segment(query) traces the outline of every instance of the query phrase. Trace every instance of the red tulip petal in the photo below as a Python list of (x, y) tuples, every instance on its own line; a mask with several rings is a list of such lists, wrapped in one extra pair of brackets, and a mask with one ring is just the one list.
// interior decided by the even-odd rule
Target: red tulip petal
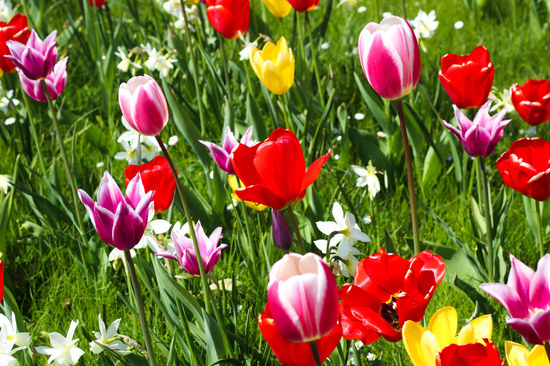
[(332, 152), (331, 149), (328, 153), (322, 156), (313, 162), (306, 172), (301, 185), (300, 189), (305, 195), (305, 190), (312, 184), (315, 182), (319, 175), (323, 165), (325, 164), (329, 157)]
[(273, 194), (268, 188), (263, 185), (253, 185), (246, 188), (239, 189), (235, 191), (235, 192), (240, 199), (244, 201), (259, 203), (277, 210), (283, 209), (287, 206), (288, 202), (284, 200), (284, 199)]

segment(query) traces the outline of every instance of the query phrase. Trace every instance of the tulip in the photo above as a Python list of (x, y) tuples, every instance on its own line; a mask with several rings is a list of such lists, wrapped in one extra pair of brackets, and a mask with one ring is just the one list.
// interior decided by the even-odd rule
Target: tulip
[(88, 0), (90, 5), (93, 6), (98, 7), (98, 8), (102, 6), (103, 6), (103, 4), (107, 1), (105, 0)]
[(261, 0), (264, 4), (275, 17), (277, 17), (281, 18), (285, 17), (289, 14), (292, 9), (292, 7), (290, 3), (286, 0)]
[[(241, 181), (240, 183), (240, 187), (239, 184), (238, 179), (236, 175), (229, 175), (228, 178), (228, 182), (233, 191), (235, 191), (239, 189), (240, 188), (246, 188), (246, 187)], [(243, 201), (246, 206), (260, 212), (266, 209), (268, 207), (266, 206), (258, 203), (246, 201)], [(234, 203), (236, 202), (237, 203), (242, 201), (235, 193), (231, 193), (231, 197)]]
[(371, 22), (362, 31), (359, 38), (359, 56), (362, 68), (370, 84), (379, 95), (388, 100), (396, 100), (410, 93), (419, 81), (421, 66), (418, 42), (412, 29), (406, 20), (392, 15), (383, 19), (379, 24)]
[[(259, 316), (258, 323), (261, 332), (277, 358), (284, 366), (315, 366), (314, 360), (311, 348), (308, 343), (293, 343), (288, 341), (279, 333), (272, 317), (272, 313), (268, 302), (265, 307), (264, 313)], [(316, 341), (320, 356), (321, 364), (325, 361), (338, 344), (342, 336), (342, 329), (340, 325), (336, 324), (332, 331), (326, 336)]]
[[(68, 76), (66, 69), (68, 60), (67, 56), (56, 64), (52, 73), (49, 74), (44, 80), (48, 89), (51, 100), (55, 100), (61, 95), (66, 85)], [(47, 97), (40, 80), (34, 80), (27, 77), (19, 67), (17, 70), (22, 88), (28, 96), (35, 100), (42, 102), (47, 102)]]
[(7, 41), (6, 43), (12, 55), (4, 57), (10, 60), (24, 73), (26, 77), (32, 80), (39, 80), (47, 78), (54, 69), (57, 62), (58, 52), (56, 46), (56, 39), (57, 31), (54, 31), (42, 41), (33, 29), (26, 45), (14, 40)]
[(317, 254), (309, 253), (302, 255), (291, 253), (286, 255), (272, 266), (269, 276), (268, 290), (267, 294), (273, 320), (277, 330), (283, 338), (290, 342), (309, 342), (323, 338), (332, 332), (337, 323), (338, 307), (338, 292), (336, 282), (327, 264)]
[(483, 46), (478, 46), (473, 50), (471, 54), (461, 56), (452, 54), (448, 54), (442, 57), (441, 62), (441, 69), (439, 72), (439, 79), (444, 88), (457, 107), (461, 109), (469, 109), (478, 108), (486, 102), (492, 87), (494, 74), (494, 67), (491, 62), (488, 50)]
[(287, 92), (293, 85), (295, 70), (295, 61), (292, 50), (288, 46), (286, 39), (282, 36), (276, 45), (270, 42), (267, 42), (261, 52), (255, 47), (252, 48), (250, 59), (251, 65), (257, 76), (268, 89), (273, 93), (277, 95), (281, 95)]
[(452, 344), (444, 348), (436, 357), (436, 366), (506, 366), (505, 362), (501, 360), (498, 350), (495, 346), (492, 341), (485, 340), (486, 344), (478, 343), (463, 344), (463, 345)]
[(464, 326), (457, 336), (457, 323), (458, 321), (456, 309), (452, 307), (445, 307), (437, 311), (430, 320), (427, 330), (417, 322), (408, 320), (403, 327), (403, 342), (406, 350), (414, 366), (427, 366), (434, 365), (436, 361), (436, 355), (443, 349), (451, 344), (483, 343), (483, 339), (491, 339), (493, 325), (491, 315), (484, 315), (473, 320)]
[(543, 139), (539, 138), (523, 138), (514, 142), (510, 147), (509, 151), (504, 152), (500, 158), (496, 161), (496, 166), (505, 184), (515, 190), (538, 201), (546, 201), (550, 196), (550, 171), (548, 171), (550, 163), (550, 143)]
[(510, 253), (511, 267), (507, 284), (493, 283), (485, 283), (480, 285), (481, 289), (499, 302), (509, 313), (511, 317), (506, 317), (506, 323), (519, 333), (529, 343), (535, 345), (541, 345), (550, 340), (550, 288), (548, 284), (550, 280), (550, 254), (546, 254), (539, 260), (536, 273)]
[(241, 144), (232, 152), (231, 158), (234, 169), (246, 188), (236, 189), (236, 194), (243, 200), (262, 204), (277, 210), (282, 210), (292, 206), (303, 199), (307, 189), (317, 178), (322, 167), (328, 159), (331, 151), (319, 158), (305, 172), (305, 162), (300, 143), (292, 131), (279, 128), (271, 133), (269, 139), (251, 147)]
[(148, 220), (148, 208), (153, 196), (155, 192), (153, 191), (146, 193), (139, 172), (128, 185), (125, 196), (122, 196), (121, 190), (108, 172), (106, 171), (101, 181), (97, 195), (97, 200), (96, 204), (87, 193), (81, 189), (77, 190), (80, 199), (85, 206), (87, 212), (99, 236), (106, 244), (114, 247), (120, 250), (130, 250), (139, 243), (144, 233)]
[(508, 362), (510, 366), (550, 366), (550, 363), (546, 354), (544, 346), (538, 345), (536, 346), (530, 351), (524, 346), (520, 344), (508, 341), (505, 341), (505, 347), (506, 357)]
[[(318, 6), (319, 2), (319, 0), (288, 0), (288, 1), (295, 10), (299, 12), (305, 12), (311, 10), (312, 10)], [(273, 0), (276, 1), (278, 0)]]
[(395, 254), (387, 254), (385, 250), (381, 247), (380, 252), (362, 260), (356, 268), (354, 285), (344, 285), (339, 291), (341, 301), (339, 309), (340, 321), (343, 328), (343, 337), (349, 340), (358, 339), (365, 344), (373, 343), (382, 336), (388, 341), (396, 342), (402, 339), (401, 329), (407, 320), (418, 322), (423, 318), (426, 308), (432, 297), (436, 288), (442, 282), (445, 272), (445, 264), (442, 258), (428, 251), (421, 252), (409, 260), (402, 258)]
[(211, 25), (226, 38), (231, 40), (239, 38), (239, 31), (243, 34), (247, 33), (249, 27), (250, 9), (250, 5), (249, 0), (206, 0), (207, 10), (207, 16)]
[[(224, 171), (229, 174), (235, 175), (236, 174), (231, 161), (230, 156), (232, 152), (239, 144), (229, 126), (225, 130), (224, 138), (222, 142), (222, 146), (214, 145), (216, 144), (210, 142), (199, 140), (200, 143), (207, 147), (210, 151), (213, 159), (217, 166)], [(250, 126), (241, 139), (241, 144), (252, 146), (257, 143), (251, 139), (253, 131), (253, 126)]]
[(166, 125), (169, 117), (169, 112), (166, 100), (162, 90), (157, 81), (148, 75), (131, 78), (127, 83), (122, 83), (119, 88), (119, 103), (123, 114), (127, 121), (133, 129), (146, 136), (155, 136), (159, 134)]
[(289, 250), (293, 242), (293, 238), (292, 233), (288, 224), (284, 217), (284, 213), (276, 210), (272, 210), (272, 221), (273, 225), (272, 228), (273, 240), (275, 244), (279, 249), (284, 250)]
[(157, 156), (149, 164), (135, 165), (130, 165), (125, 171), (125, 181), (127, 186), (138, 173), (140, 173), (146, 194), (151, 191), (156, 191), (153, 200), (154, 204), (155, 214), (158, 214), (168, 210), (173, 201), (176, 185), (176, 183), (166, 158), (162, 156)]
[(16, 14), (10, 21), (9, 23), (0, 22), (0, 67), (4, 72), (13, 73), (16, 67), (14, 63), (3, 56), (12, 55), (7, 45), (7, 41), (13, 40), (22, 44), (26, 44), (30, 36), (31, 32), (28, 28), (28, 22), (26, 16), (22, 14)]
[[(193, 276), (200, 276), (199, 264), (193, 244), (192, 240), (186, 237), (186, 233), (183, 231), (172, 230), (171, 235), (173, 242), (175, 252), (167, 251), (155, 254), (158, 256), (173, 259), (179, 262), (183, 269)], [(199, 221), (195, 227), (195, 232), (202, 261), (206, 275), (210, 273), (220, 258), (221, 250), (228, 246), (225, 244), (217, 245), (222, 236), (222, 227), (216, 228), (209, 238), (207, 237)]]
[(472, 123), (456, 105), (453, 105), (457, 123), (458, 123), (460, 130), (443, 120), (442, 121), (445, 127), (452, 131), (457, 138), (461, 143), (466, 152), (471, 156), (476, 157), (486, 157), (492, 154), (495, 150), (496, 146), (503, 136), (503, 130), (512, 120), (503, 120), (507, 112), (506, 107), (496, 114), (490, 117), (489, 112), (492, 101), (490, 100), (480, 108)]
[(511, 89), (511, 99), (514, 107), (521, 117), (523, 119), (530, 125), (535, 126), (547, 121), (550, 119), (550, 81), (542, 79), (535, 80), (530, 79), (521, 86), (513, 85)]

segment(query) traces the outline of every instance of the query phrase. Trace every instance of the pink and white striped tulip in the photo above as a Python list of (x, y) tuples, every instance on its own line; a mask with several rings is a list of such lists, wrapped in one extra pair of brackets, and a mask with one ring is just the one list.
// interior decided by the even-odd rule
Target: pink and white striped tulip
[(162, 90), (156, 80), (148, 75), (131, 78), (127, 83), (122, 83), (119, 88), (119, 103), (123, 114), (130, 126), (143, 135), (148, 136), (156, 136), (161, 132), (167, 123), (169, 116), (169, 112), (166, 100)]
[(285, 339), (291, 342), (308, 342), (319, 339), (329, 334), (334, 328), (337, 322), (338, 306), (338, 292), (336, 282), (329, 267), (318, 255), (311, 253), (302, 256), (295, 253), (290, 253), (274, 264), (270, 271), (270, 278), (268, 286), (268, 298), (273, 320), (278, 331)]
[(362, 31), (359, 38), (359, 57), (364, 72), (373, 89), (382, 97), (389, 100), (396, 100), (408, 94), (415, 87), (419, 80), (421, 69), (421, 63), (418, 42), (412, 29), (406, 20), (393, 16), (382, 19), (381, 24), (370, 22)]

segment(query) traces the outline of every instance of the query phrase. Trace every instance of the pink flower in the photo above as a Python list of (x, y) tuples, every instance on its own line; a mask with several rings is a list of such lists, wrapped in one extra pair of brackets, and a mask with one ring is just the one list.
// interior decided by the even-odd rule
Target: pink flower
[[(230, 157), (231, 153), (239, 144), (229, 126), (225, 130), (224, 138), (222, 142), (222, 146), (214, 145), (216, 144), (210, 142), (199, 140), (200, 143), (207, 147), (210, 151), (214, 161), (219, 168), (229, 174), (236, 175), (236, 173), (233, 167)], [(248, 146), (252, 146), (257, 143), (251, 139), (253, 131), (253, 126), (251, 125), (241, 139), (241, 144)]]
[(412, 28), (404, 19), (393, 16), (382, 19), (380, 24), (370, 22), (362, 31), (359, 38), (359, 57), (364, 72), (369, 82), (376, 92), (385, 99), (396, 100), (408, 94), (415, 87), (419, 80), (421, 68), (421, 64), (418, 43)]
[[(44, 79), (48, 89), (50, 98), (53, 100), (57, 99), (64, 89), (66, 85), (68, 76), (66, 70), (68, 58), (67, 56), (56, 64), (52, 73), (51, 73)], [(26, 94), (33, 99), (42, 102), (47, 102), (45, 91), (40, 81), (30, 79), (24, 74), (20, 68), (16, 68), (18, 73), (21, 85)]]
[(33, 30), (26, 44), (11, 40), (6, 43), (10, 50), (12, 56), (4, 56), (10, 60), (31, 80), (39, 80), (47, 78), (53, 70), (57, 62), (58, 52), (56, 46), (56, 39), (57, 31), (54, 31), (42, 41), (34, 30)]

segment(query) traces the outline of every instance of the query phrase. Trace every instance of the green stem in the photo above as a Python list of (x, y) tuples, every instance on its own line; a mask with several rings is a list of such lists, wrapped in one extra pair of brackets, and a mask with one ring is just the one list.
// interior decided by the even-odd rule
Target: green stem
[(312, 34), (311, 26), (309, 18), (309, 12), (305, 12), (305, 20), (308, 33), (310, 40), (310, 45), (312, 57), (312, 61), (318, 87), (318, 91), (322, 107), (325, 108), (324, 94), (323, 89), (321, 84), (319, 71), (317, 65), (316, 49), (314, 40)]
[(284, 22), (283, 18), (279, 18), (280, 20), (281, 30), (281, 34), (283, 38), (284, 36)]
[(540, 206), (540, 202), (536, 200), (534, 200), (536, 209), (537, 219), (538, 228), (539, 240), (539, 245), (541, 259), (545, 254), (544, 245), (543, 231), (542, 224), (542, 220)]
[(492, 234), (491, 221), (492, 221), (490, 212), (489, 193), (487, 175), (484, 158), (480, 156), (479, 160), (483, 187), (483, 195), (485, 215), (486, 228), (487, 242), (488, 264), (488, 282), (491, 283), (493, 282), (493, 255)]
[(378, 22), (379, 16), (379, 7), (378, 0), (374, 0), (375, 17), (375, 22)]
[(219, 39), (221, 57), (222, 61), (222, 65), (224, 73), (225, 79), (226, 87), (228, 102), (231, 105), (232, 98), (231, 97), (230, 79), (229, 78), (228, 68), (226, 54), (224, 48), (224, 40), (220, 33), (218, 32), (217, 31), (218, 41)]
[(248, 66), (249, 61), (247, 60), (246, 59), (244, 63), (245, 69), (245, 73), (246, 71), (248, 85), (251, 96), (255, 99), (255, 97), (253, 89), (251, 80), (250, 73)]
[(313, 354), (315, 365), (316, 366), (321, 366), (321, 364), (318, 347), (317, 346), (316, 341), (313, 341), (309, 342)]
[(124, 252), (127, 263), (134, 292), (136, 303), (138, 310), (141, 325), (148, 358), (150, 366), (156, 366), (156, 362), (155, 358), (154, 349), (152, 345), (148, 327), (147, 320), (145, 313), (141, 292), (138, 280), (136, 274), (133, 260), (131, 255), (130, 250), (125, 250)]
[(24, 101), (27, 111), (27, 113), (29, 120), (34, 141), (36, 145), (39, 162), (41, 166), (42, 172), (44, 176), (45, 177), (47, 173), (43, 158), (42, 156), (41, 149), (34, 123), (31, 113), (30, 105), (29, 104), (28, 97), (23, 89), (21, 88), (22, 93)]
[[(125, 274), (125, 280), (127, 287), (129, 296), (129, 300), (133, 306), (136, 306), (135, 297), (130, 296), (132, 295), (131, 281), (129, 271), (128, 264), (125, 258), (123, 258), (122, 261), (124, 266)], [(133, 330), (134, 334), (138, 334), (138, 324), (137, 320), (135, 316), (132, 316), (132, 318)]]
[(137, 165), (140, 165), (142, 161), (141, 156), (141, 134), (138, 134), (138, 140), (136, 150), (136, 155)]
[(289, 214), (294, 228), (296, 233), (300, 249), (302, 255), (306, 255), (306, 252), (299, 228), (295, 215), (291, 206), (287, 208), (287, 210)]
[(406, 5), (405, 0), (401, 0), (402, 8), (402, 15), (403, 19), (407, 19), (406, 10)]
[(550, 341), (546, 341), (548, 342), (544, 342), (544, 346), (548, 360), (550, 361)]
[(418, 228), (417, 209), (416, 204), (414, 182), (412, 161), (408, 139), (404, 115), (402, 103), (401, 99), (397, 99), (396, 103), (398, 111), (403, 142), (406, 161), (407, 172), (410, 200), (412, 224), (413, 231), (414, 249), (415, 254), (420, 253), (420, 244)]
[(177, 189), (181, 199), (187, 221), (190, 227), (190, 233), (197, 259), (200, 273), (202, 287), (203, 289), (206, 313), (210, 313), (210, 294), (203, 262), (199, 247), (191, 214), (179, 179), (175, 168), (166, 148), (163, 143), (159, 134), (156, 138), (169, 165), (175, 180)]
[(286, 104), (283, 95), (279, 95), (279, 101), (281, 105), (281, 109), (282, 107), (285, 123), (285, 125), (287, 129), (291, 129), (293, 131), (295, 130), (293, 124), (291, 127), (291, 124), (289, 122), (288, 115), (287, 117)]

